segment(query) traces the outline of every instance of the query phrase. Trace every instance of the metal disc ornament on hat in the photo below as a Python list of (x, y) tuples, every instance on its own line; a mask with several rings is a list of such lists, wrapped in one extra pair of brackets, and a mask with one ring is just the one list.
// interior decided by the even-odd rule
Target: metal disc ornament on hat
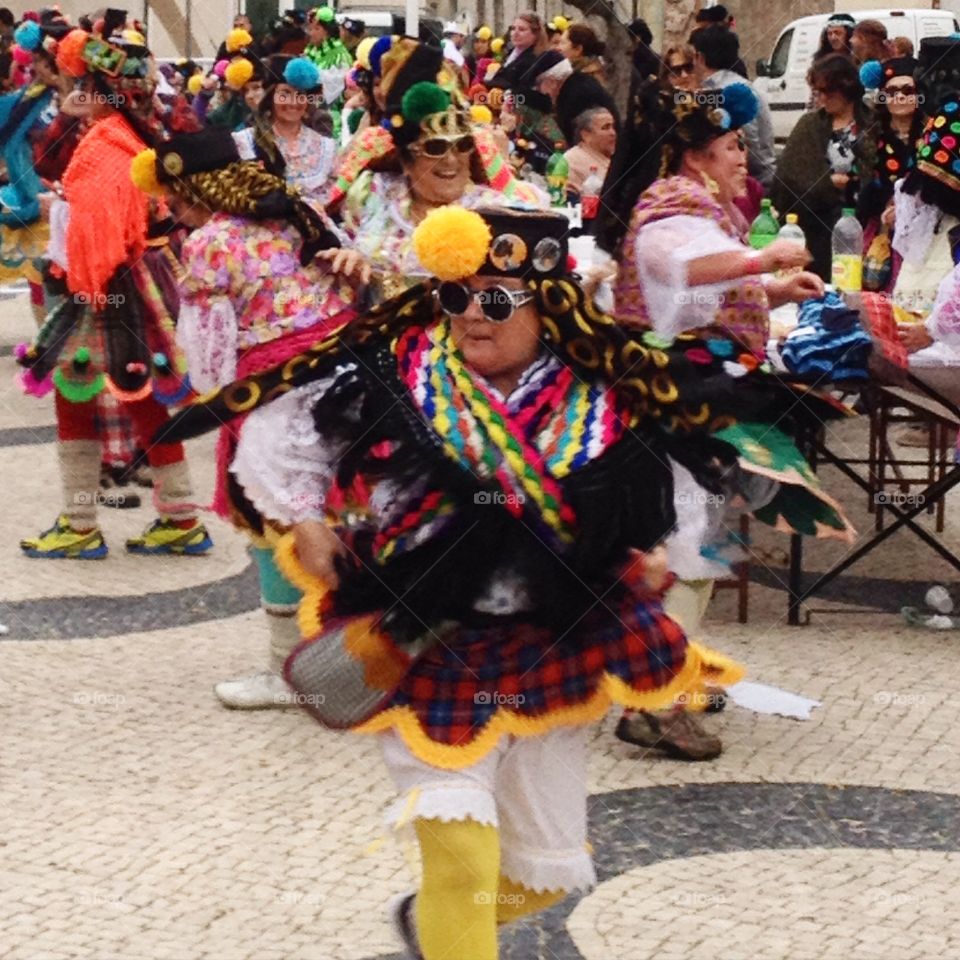
[(491, 245), (489, 255), (490, 262), (499, 270), (505, 272), (515, 271), (521, 267), (527, 258), (528, 250), (526, 243), (521, 237), (515, 234), (501, 234), (494, 239)]
[(553, 271), (563, 255), (562, 246), (558, 239), (551, 237), (545, 237), (538, 241), (534, 248), (532, 262), (535, 269), (539, 272), (545, 273)]

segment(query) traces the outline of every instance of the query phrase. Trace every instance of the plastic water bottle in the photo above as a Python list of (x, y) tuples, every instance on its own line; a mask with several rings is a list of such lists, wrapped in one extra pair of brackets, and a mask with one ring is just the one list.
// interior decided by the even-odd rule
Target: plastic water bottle
[(855, 216), (855, 209), (847, 207), (833, 229), (832, 236), (832, 283), (838, 292), (847, 293), (858, 293), (862, 290), (863, 230)]
[(805, 236), (798, 223), (798, 215), (794, 213), (790, 213), (786, 215), (786, 222), (780, 229), (778, 233), (778, 238), (797, 242), (805, 246), (806, 244)]
[(761, 209), (759, 214), (752, 223), (749, 233), (749, 244), (754, 249), (762, 249), (777, 239), (779, 231), (779, 225), (771, 210), (771, 200), (766, 198), (761, 201)]
[(557, 207), (567, 206), (567, 184), (569, 173), (569, 164), (563, 152), (563, 144), (558, 142), (555, 146), (554, 152), (547, 161), (546, 170), (547, 184), (552, 206)]
[[(798, 215), (794, 213), (790, 213), (786, 215), (786, 222), (779, 230), (778, 235), (778, 239), (784, 239), (798, 243), (802, 246), (806, 247), (806, 242), (804, 234), (798, 223)], [(776, 271), (776, 276), (781, 277), (786, 277), (794, 275), (801, 272), (802, 268), (800, 266)]]
[(582, 216), (584, 220), (591, 220), (595, 219), (599, 211), (600, 196), (603, 188), (603, 181), (599, 174), (598, 166), (593, 165), (583, 184), (581, 192)]

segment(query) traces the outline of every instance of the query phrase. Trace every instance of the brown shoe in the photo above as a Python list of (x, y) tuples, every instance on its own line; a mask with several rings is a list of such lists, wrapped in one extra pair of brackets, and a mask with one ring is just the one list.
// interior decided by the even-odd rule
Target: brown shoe
[(615, 734), (621, 740), (644, 748), (661, 750), (672, 758), (690, 761), (701, 761), (713, 759), (722, 753), (722, 743), (719, 738), (709, 735), (692, 715), (679, 708), (655, 713), (642, 711), (625, 712), (618, 723)]
[(929, 448), (930, 440), (930, 431), (928, 427), (924, 426), (914, 427), (903, 429), (895, 438), (898, 445), (915, 448)]

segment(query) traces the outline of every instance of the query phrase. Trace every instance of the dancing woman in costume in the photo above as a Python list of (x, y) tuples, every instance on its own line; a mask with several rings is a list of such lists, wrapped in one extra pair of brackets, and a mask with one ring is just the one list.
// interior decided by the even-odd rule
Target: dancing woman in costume
[[(194, 387), (205, 392), (286, 361), (352, 318), (354, 291), (346, 276), (359, 266), (359, 255), (341, 250), (329, 224), (282, 179), (264, 170), (257, 162), (242, 161), (229, 131), (212, 128), (197, 134), (177, 136), (135, 158), (132, 169), (136, 184), (149, 193), (166, 192), (174, 215), (193, 229), (181, 250), (180, 307), (177, 334)], [(261, 596), (270, 632), (269, 669), (243, 679), (216, 684), (216, 694), (226, 706), (250, 709), (290, 704), (290, 691), (280, 675), (282, 664), (300, 637), (294, 620), (300, 593), (277, 569), (272, 557), (277, 531), (258, 514), (230, 480), (228, 469), (234, 452), (239, 422), (221, 429), (214, 508), (251, 536), (253, 553), (260, 575)]]
[(174, 321), (161, 287), (160, 264), (148, 265), (148, 200), (130, 181), (130, 162), (161, 130), (154, 109), (153, 59), (148, 49), (129, 40), (107, 41), (74, 29), (57, 46), (59, 69), (83, 81), (84, 91), (93, 97), (92, 125), (72, 156), (63, 177), (63, 192), (70, 211), (65, 240), (67, 267), (62, 300), (48, 317), (34, 345), (20, 355), (26, 388), (38, 394), (55, 387), (59, 453), (65, 505), (53, 528), (20, 544), (30, 557), (98, 559), (108, 552), (95, 515), (101, 447), (96, 418), (96, 396), (106, 388), (121, 400), (134, 425), (153, 472), (158, 519), (140, 536), (127, 541), (128, 552), (151, 554), (202, 554), (213, 546), (204, 526), (198, 521), (182, 445), (152, 446), (149, 439), (169, 417), (163, 401), (178, 402), (189, 392), (174, 341)]
[[(394, 813), (413, 820), (423, 857), (420, 891), (395, 903), (394, 918), (411, 957), (496, 959), (497, 927), (595, 882), (586, 836), (586, 742), (588, 729), (614, 703), (655, 710), (694, 686), (710, 653), (691, 645), (660, 605), (664, 571), (657, 548), (674, 524), (670, 455), (680, 458), (703, 483), (714, 484), (735, 453), (708, 435), (742, 409), (775, 418), (807, 409), (804, 400), (756, 370), (735, 384), (718, 359), (703, 366), (685, 355), (704, 343), (688, 336), (671, 352), (644, 342), (595, 309), (567, 269), (566, 218), (527, 211), (444, 207), (428, 215), (414, 232), (415, 251), (432, 277), (358, 319), (287, 364), (236, 383), (179, 414), (168, 436), (187, 436), (247, 412), (232, 472), (257, 510), (294, 529), (293, 544), (278, 551), (281, 566), (306, 592), (299, 619), (310, 641), (288, 659), (285, 675), (324, 723), (379, 735), (388, 767), (404, 797)], [(339, 509), (343, 491), (360, 478), (372, 491), (366, 509)]]

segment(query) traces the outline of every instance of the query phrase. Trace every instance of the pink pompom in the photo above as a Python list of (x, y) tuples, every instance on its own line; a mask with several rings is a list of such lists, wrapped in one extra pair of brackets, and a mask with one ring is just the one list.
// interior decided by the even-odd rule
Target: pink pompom
[(44, 397), (53, 390), (54, 384), (51, 375), (46, 376), (41, 382), (35, 377), (32, 370), (26, 370), (17, 375), (17, 380), (24, 393), (40, 398)]
[(14, 346), (13, 351), (14, 358), (19, 361), (23, 360), (26, 356), (30, 347), (29, 342), (20, 342)]
[(32, 61), (32, 54), (28, 51), (18, 46), (14, 45), (11, 49), (12, 58), (17, 65), (23, 67), (31, 66)]
[(213, 72), (218, 78), (223, 79), (227, 68), (230, 63), (226, 60), (220, 60), (215, 64)]

